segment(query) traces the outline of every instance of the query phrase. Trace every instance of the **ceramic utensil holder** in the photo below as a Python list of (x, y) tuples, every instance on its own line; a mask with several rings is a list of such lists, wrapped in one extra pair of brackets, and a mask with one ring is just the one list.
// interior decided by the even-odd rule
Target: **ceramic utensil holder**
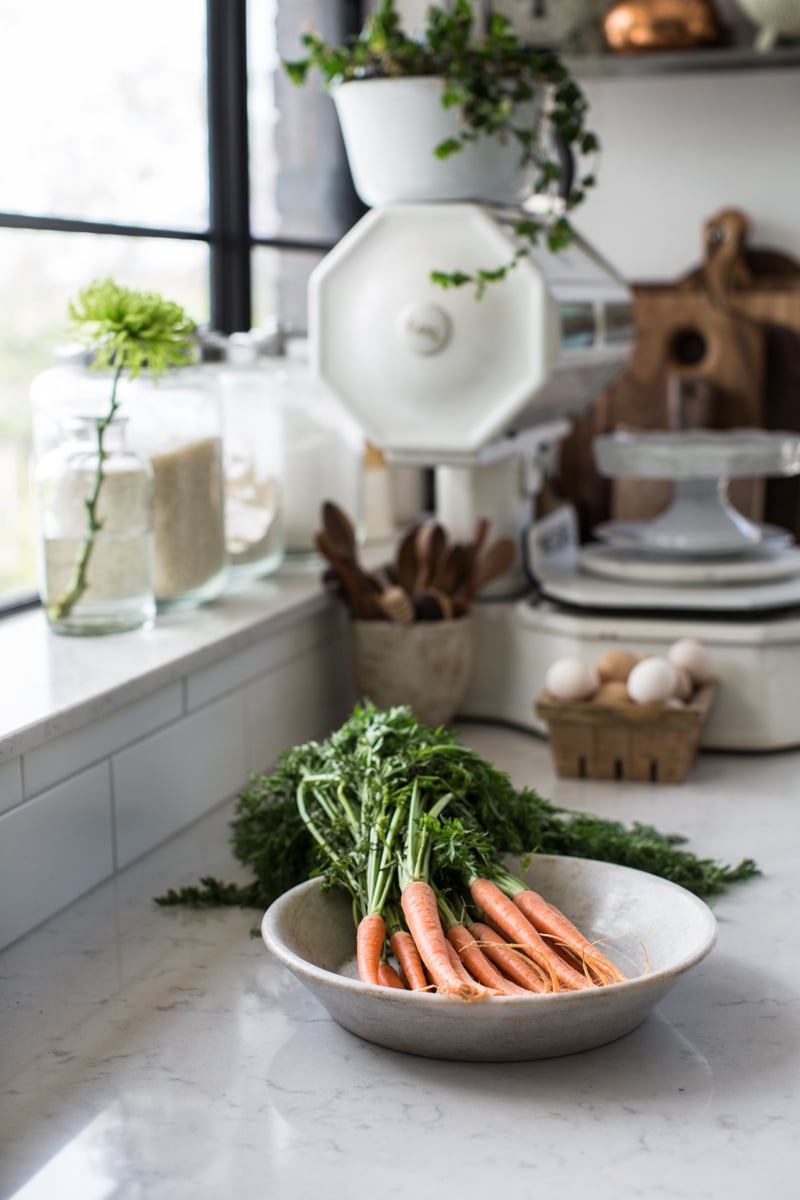
[(352, 622), (354, 676), (359, 697), (371, 699), (380, 709), (407, 704), (421, 722), (433, 728), (447, 723), (455, 716), (468, 681), (472, 660), (474, 632), (472, 618), (462, 617), (454, 620), (419, 621), (409, 624), (379, 620), (356, 620)]

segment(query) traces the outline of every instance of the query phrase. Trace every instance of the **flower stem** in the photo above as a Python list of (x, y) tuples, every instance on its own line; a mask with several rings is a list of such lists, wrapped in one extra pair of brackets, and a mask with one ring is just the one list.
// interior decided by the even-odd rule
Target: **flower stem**
[(87, 534), (82, 543), (75, 565), (71, 581), (61, 598), (48, 606), (48, 613), (53, 620), (63, 620), (68, 616), (89, 586), (88, 568), (96, 542), (96, 536), (102, 529), (104, 521), (97, 516), (98, 503), (105, 476), (103, 466), (106, 455), (104, 444), (105, 434), (119, 407), (117, 396), (118, 384), (125, 361), (121, 357), (114, 373), (108, 413), (96, 424), (97, 454), (97, 465), (91, 493), (84, 501), (87, 517)]

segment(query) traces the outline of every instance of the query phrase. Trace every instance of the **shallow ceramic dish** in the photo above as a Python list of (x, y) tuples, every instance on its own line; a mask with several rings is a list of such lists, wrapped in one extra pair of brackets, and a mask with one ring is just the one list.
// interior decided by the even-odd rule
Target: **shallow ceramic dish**
[(468, 1003), (452, 998), (364, 985), (355, 976), (355, 939), (350, 902), (345, 896), (323, 892), (319, 879), (305, 882), (285, 894), (264, 913), (261, 936), (269, 950), (310, 990), (338, 1024), (367, 1041), (399, 1051), (427, 1057), (468, 1061), (524, 1061), (565, 1055), (603, 1045), (634, 1030), (684, 973), (703, 959), (715, 944), (717, 930), (715, 918), (706, 904), (687, 891), (663, 879), (632, 869), (586, 859), (536, 856), (525, 875), (528, 883), (563, 910), (591, 938), (603, 938), (603, 951), (628, 976), (626, 982), (588, 991), (521, 997), (500, 997)]

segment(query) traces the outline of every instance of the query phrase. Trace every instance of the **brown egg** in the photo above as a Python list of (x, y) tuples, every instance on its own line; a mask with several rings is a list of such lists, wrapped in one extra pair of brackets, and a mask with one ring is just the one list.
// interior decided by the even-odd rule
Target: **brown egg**
[(599, 657), (595, 665), (596, 672), (601, 682), (613, 680), (625, 682), (632, 669), (638, 661), (638, 657), (629, 651), (622, 649), (614, 649), (606, 652)]
[(690, 674), (685, 668), (675, 666), (676, 680), (675, 688), (673, 693), (674, 697), (683, 702), (690, 700), (695, 690), (694, 683)]
[(626, 681), (619, 679), (612, 679), (603, 682), (594, 697), (594, 703), (612, 706), (624, 706), (632, 703), (628, 695)]

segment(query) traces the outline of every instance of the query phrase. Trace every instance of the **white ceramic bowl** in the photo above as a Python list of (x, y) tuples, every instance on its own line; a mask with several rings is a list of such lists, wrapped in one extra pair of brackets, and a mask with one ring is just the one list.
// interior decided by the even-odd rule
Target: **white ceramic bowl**
[(469, 1061), (523, 1061), (559, 1056), (600, 1046), (633, 1031), (684, 973), (704, 958), (716, 942), (716, 921), (708, 906), (688, 891), (658, 877), (632, 869), (585, 859), (536, 855), (526, 874), (527, 882), (564, 911), (591, 938), (605, 938), (603, 950), (629, 978), (623, 983), (576, 993), (504, 997), (468, 1003), (452, 998), (364, 985), (355, 976), (355, 938), (350, 901), (345, 896), (323, 891), (319, 880), (306, 881), (284, 894), (263, 914), (262, 935), (266, 946), (315, 996), (338, 1024), (365, 1040), (399, 1051), (427, 1057)]

